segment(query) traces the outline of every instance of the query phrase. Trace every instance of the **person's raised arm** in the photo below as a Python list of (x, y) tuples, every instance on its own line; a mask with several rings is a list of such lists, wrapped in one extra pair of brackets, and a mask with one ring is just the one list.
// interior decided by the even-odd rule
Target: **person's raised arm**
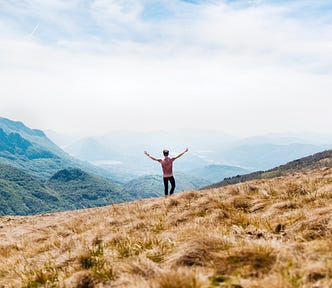
[(156, 158), (151, 155), (146, 151), (144, 151), (144, 154), (150, 158), (151, 159), (155, 161), (159, 161), (160, 160)]
[(187, 147), (184, 151), (177, 155), (178, 156), (173, 157), (174, 160), (180, 157), (187, 152), (188, 152), (189, 149)]

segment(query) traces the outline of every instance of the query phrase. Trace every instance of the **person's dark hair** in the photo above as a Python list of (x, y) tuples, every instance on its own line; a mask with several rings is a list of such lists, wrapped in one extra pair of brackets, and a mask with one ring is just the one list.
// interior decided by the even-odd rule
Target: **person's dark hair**
[(164, 156), (168, 156), (169, 155), (169, 151), (165, 149), (164, 151), (163, 149), (163, 154)]

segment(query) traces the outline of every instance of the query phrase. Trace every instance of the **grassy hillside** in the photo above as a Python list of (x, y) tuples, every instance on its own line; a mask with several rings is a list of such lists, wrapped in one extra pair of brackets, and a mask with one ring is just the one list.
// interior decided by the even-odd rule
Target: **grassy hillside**
[(263, 179), (276, 177), (285, 175), (289, 173), (304, 171), (309, 171), (313, 169), (328, 167), (332, 167), (332, 150), (328, 150), (318, 153), (302, 158), (292, 161), (288, 163), (272, 169), (265, 171), (259, 171), (243, 175), (239, 175), (234, 177), (227, 178), (220, 182), (210, 185), (204, 188), (216, 188), (233, 184), (241, 183), (247, 181), (257, 179)]
[(58, 193), (42, 185), (28, 174), (21, 170), (7, 165), (0, 164), (0, 215), (29, 215), (53, 211), (59, 211), (67, 209), (73, 209), (74, 207), (65, 202)]
[[(130, 195), (131, 199), (141, 199), (155, 197), (164, 196), (164, 187), (162, 177), (161, 175), (146, 175), (148, 176), (143, 176), (130, 181), (123, 186), (122, 191), (124, 193)], [(207, 185), (209, 182), (204, 179), (197, 177), (190, 176), (182, 173), (178, 173), (175, 175), (176, 183), (175, 193), (182, 191), (196, 189)], [(169, 191), (171, 185), (169, 183)]]
[(46, 183), (42, 184), (29, 174), (17, 168), (8, 165), (0, 164), (0, 216), (5, 215), (29, 215), (84, 208), (102, 206), (127, 201), (131, 198), (123, 192), (120, 193), (120, 187), (102, 178), (90, 174), (78, 169), (65, 169), (58, 172), (49, 179)]
[(248, 288), (259, 287), (332, 287), (332, 167), (313, 171), (293, 174), (272, 179), (257, 180), (231, 186), (202, 191), (190, 191), (176, 194), (172, 197), (151, 199), (97, 208), (28, 217), (0, 217), (0, 286), (11, 287), (157, 287), (163, 288), (178, 287), (244, 287)]
[(126, 201), (128, 198), (125, 193), (120, 193), (120, 187), (104, 179), (87, 173), (79, 169), (70, 168), (59, 171), (55, 174), (46, 182), (46, 186), (56, 191), (65, 202), (69, 204), (75, 209), (94, 207), (106, 205)]

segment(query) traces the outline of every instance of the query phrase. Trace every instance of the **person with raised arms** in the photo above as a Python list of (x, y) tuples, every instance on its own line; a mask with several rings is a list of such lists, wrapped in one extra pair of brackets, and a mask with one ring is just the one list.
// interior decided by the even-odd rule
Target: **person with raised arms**
[(172, 183), (171, 184), (170, 195), (174, 194), (175, 186), (176, 186), (175, 181), (173, 174), (173, 162), (180, 157), (190, 150), (187, 148), (182, 152), (174, 157), (169, 157), (169, 151), (165, 149), (163, 152), (164, 157), (163, 159), (154, 157), (151, 155), (146, 151), (143, 153), (151, 159), (160, 163), (162, 168), (163, 176), (163, 180), (165, 191), (164, 189), (165, 197), (168, 196), (168, 182)]

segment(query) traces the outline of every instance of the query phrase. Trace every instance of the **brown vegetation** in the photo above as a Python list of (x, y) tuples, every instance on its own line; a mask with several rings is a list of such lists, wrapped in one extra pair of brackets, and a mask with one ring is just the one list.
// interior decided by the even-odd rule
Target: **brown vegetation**
[(119, 204), (106, 207), (27, 217), (0, 217), (0, 287), (150, 287), (155, 288), (198, 287), (332, 287), (332, 167), (309, 172), (299, 173), (272, 179), (258, 180), (210, 190), (184, 192), (165, 199), (161, 198)]

